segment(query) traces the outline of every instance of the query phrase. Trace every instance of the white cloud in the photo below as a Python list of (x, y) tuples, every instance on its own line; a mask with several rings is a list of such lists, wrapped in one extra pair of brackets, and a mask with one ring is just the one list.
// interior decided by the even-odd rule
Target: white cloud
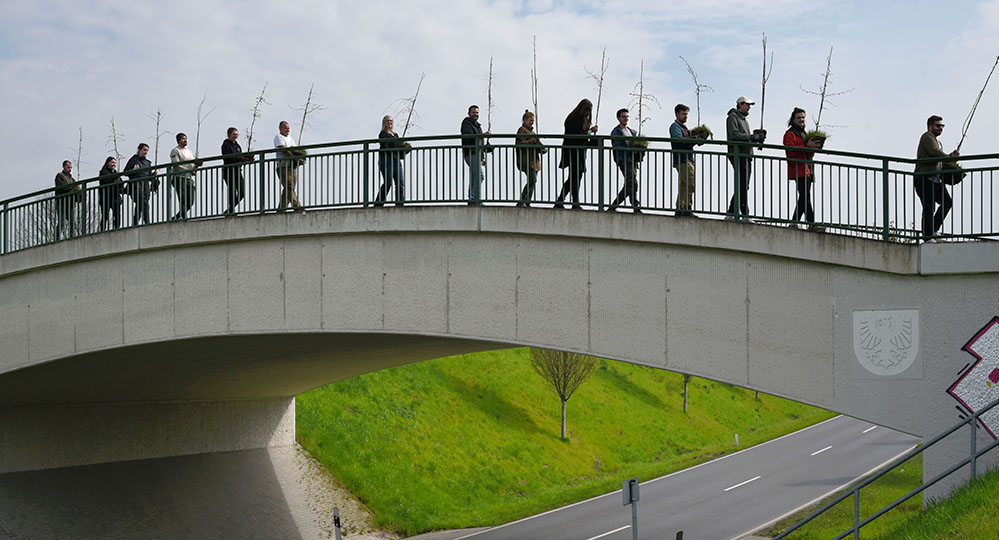
[[(723, 132), (724, 116), (738, 95), (760, 96), (760, 37), (766, 31), (776, 64), (767, 89), (766, 124), (772, 135), (782, 132), (791, 107), (802, 106), (814, 114), (818, 100), (799, 91), (799, 86), (818, 87), (829, 46), (834, 46), (835, 89), (857, 88), (823, 114), (829, 123), (849, 126), (836, 129), (829, 145), (848, 150), (910, 156), (927, 115), (937, 112), (949, 119), (945, 142), (957, 141), (960, 124), (999, 48), (994, 30), (999, 19), (997, 2), (956, 4), (945, 22), (931, 3), (905, 3), (686, 0), (657, 4), (636, 0), (612, 2), (390, 1), (343, 2), (303, 1), (290, 3), (180, 0), (166, 4), (106, 0), (84, 4), (67, 1), (7, 5), (0, 27), (0, 114), (19, 134), (0, 149), (6, 179), (0, 186), (0, 199), (49, 187), (62, 159), (73, 156), (80, 125), (84, 130), (85, 155), (82, 176), (94, 176), (108, 153), (109, 120), (114, 115), (128, 155), (138, 142), (152, 142), (153, 122), (148, 116), (161, 107), (170, 136), (161, 141), (161, 157), (173, 146), (172, 134), (182, 130), (193, 137), (197, 104), (205, 94), (214, 112), (202, 127), (201, 154), (215, 154), (230, 124), (246, 131), (254, 98), (266, 81), (269, 105), (257, 125), (257, 139), (269, 141), (279, 120), (290, 119), (297, 134), (300, 106), (314, 81), (318, 100), (328, 108), (314, 115), (304, 138), (306, 143), (375, 137), (382, 114), (394, 100), (411, 95), (422, 71), (428, 74), (419, 99), (420, 135), (455, 133), (469, 103), (485, 106), (489, 56), (494, 56), (495, 88), (494, 132), (513, 132), (530, 102), (529, 78), (532, 36), (537, 35), (541, 98), (539, 124), (543, 132), (560, 132), (563, 117), (583, 96), (595, 100), (597, 92), (582, 67), (597, 68), (605, 44), (610, 61), (601, 114), (603, 132), (611, 127), (613, 109), (627, 105), (643, 59), (646, 66), (646, 88), (664, 103), (645, 131), (664, 136), (676, 101), (694, 105), (693, 85), (678, 54), (684, 55), (716, 93), (702, 95), (702, 116), (717, 133)], [(990, 117), (996, 118), (995, 90), (989, 90), (964, 149), (965, 153), (994, 151), (984, 134)]]

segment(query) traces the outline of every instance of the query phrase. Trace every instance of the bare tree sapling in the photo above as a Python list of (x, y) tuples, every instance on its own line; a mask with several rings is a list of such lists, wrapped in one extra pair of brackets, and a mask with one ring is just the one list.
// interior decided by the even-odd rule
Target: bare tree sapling
[(196, 143), (195, 152), (195, 158), (199, 157), (199, 150), (200, 132), (203, 121), (215, 110), (215, 106), (203, 113), (203, 107), (208, 96), (204, 94), (203, 98), (199, 104), (197, 111)]
[(609, 60), (606, 55), (606, 45), (603, 49), (602, 54), (601, 64), (599, 72), (593, 72), (584, 66), (584, 69), (589, 77), (593, 79), (597, 86), (598, 93), (595, 111), (593, 117), (593, 125), (599, 125), (599, 114), (605, 75), (609, 65)]
[(580, 354), (546, 349), (531, 348), (531, 363), (536, 372), (548, 383), (552, 386), (561, 401), (561, 439), (566, 440), (566, 403), (583, 382), (589, 378), (597, 367), (597, 359), (589, 356)]
[(263, 105), (267, 105), (271, 104), (264, 98), (267, 86), (266, 81), (259, 95), (255, 99), (254, 107), (251, 109), (252, 115), (250, 126), (245, 131), (247, 146), (247, 152), (251, 152), (254, 139), (253, 135), (254, 131), (255, 123), (261, 116), (261, 109)]

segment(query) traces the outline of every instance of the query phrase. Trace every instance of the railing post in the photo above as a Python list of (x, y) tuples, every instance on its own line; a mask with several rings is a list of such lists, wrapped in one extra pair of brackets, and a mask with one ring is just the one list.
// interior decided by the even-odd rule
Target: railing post
[(369, 143), (366, 141), (363, 145), (363, 151), (362, 180), (363, 184), (362, 188), (363, 194), (363, 206), (368, 208), (370, 195), (369, 192), (370, 177), (369, 164), (370, 159), (369, 152)]
[(8, 252), (9, 232), (8, 226), (9, 206), (9, 202), (4, 202), (2, 213), (2, 243), (0, 243), (0, 254), (5, 254)]
[(969, 426), (971, 434), (970, 474), (971, 472), (970, 481), (974, 481), (977, 476), (977, 455), (976, 457), (977, 449), (977, 437), (975, 420), (972, 417), (969, 421)]
[(741, 176), (740, 172), (741, 158), (741, 149), (738, 142), (736, 142), (732, 152), (732, 164), (734, 172), (734, 193), (731, 204), (732, 212), (736, 220), (742, 219), (741, 212)]
[[(86, 183), (82, 183), (80, 192), (82, 197), (80, 216), (80, 222), (77, 228), (79, 232), (79, 236), (85, 236), (87, 232), (88, 197)], [(71, 228), (72, 230), (72, 223)]]
[(860, 540), (860, 530), (859, 526), (860, 520), (860, 491), (859, 487), (854, 490), (854, 540)]
[[(472, 174), (473, 167), (470, 165), (470, 202), (476, 205), (481, 204), (482, 197), (481, 193), (484, 171), (482, 165), (482, 140), (481, 136), (476, 136), (474, 143), (474, 174)], [(474, 191), (472, 185), (474, 183)]]
[(164, 192), (166, 196), (166, 221), (172, 221), (172, 191), (173, 187), (172, 183), (171, 166), (167, 166), (163, 168), (166, 172), (164, 179)]
[(882, 196), (883, 200), (882, 204), (883, 216), (883, 241), (890, 241), (889, 212), (889, 162), (887, 158), (883, 159), (882, 174)]
[(260, 156), (259, 172), (258, 176), (259, 198), (259, 213), (263, 214), (266, 208), (265, 201), (265, 189), (266, 153), (261, 153)]
[(604, 140), (600, 138), (598, 149), (598, 210), (604, 211), (605, 191), (605, 173), (604, 169), (605, 165), (605, 149)]

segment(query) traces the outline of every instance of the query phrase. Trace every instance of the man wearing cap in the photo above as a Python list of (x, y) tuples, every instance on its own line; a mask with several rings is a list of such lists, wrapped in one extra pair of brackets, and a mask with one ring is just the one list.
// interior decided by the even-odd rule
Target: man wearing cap
[[(749, 214), (748, 199), (749, 180), (752, 170), (753, 147), (749, 144), (729, 144), (728, 149), (729, 153), (728, 158), (733, 167), (736, 177), (736, 192), (731, 199), (726, 220), (745, 220)], [(729, 110), (726, 124), (727, 140), (731, 142), (746, 143), (763, 143), (766, 135), (766, 130), (759, 130), (751, 131), (747, 118), (751, 107), (756, 102), (742, 95), (736, 101), (736, 107)], [(738, 209), (735, 208), (738, 197)]]

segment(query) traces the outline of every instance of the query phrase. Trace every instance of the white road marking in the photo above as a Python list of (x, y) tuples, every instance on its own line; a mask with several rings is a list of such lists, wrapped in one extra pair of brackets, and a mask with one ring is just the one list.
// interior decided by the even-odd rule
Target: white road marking
[[(825, 494), (817, 497), (812, 500), (801, 505), (797, 508), (791, 510), (780, 516), (734, 536), (730, 540), (740, 540), (753, 533), (771, 526), (776, 523), (798, 512), (816, 504), (826, 498), (839, 492), (854, 482), (854, 479), (831, 490)], [(915, 445), (909, 447), (899, 454), (859, 476), (857, 478), (863, 478), (878, 471), (904, 455), (916, 447)]]
[(753, 478), (740, 483), (725, 489), (723, 490), (726, 492), (744, 485), (759, 479), (761, 478), (761, 476), (757, 476)]
[(617, 532), (627, 529), (631, 527), (631, 525), (627, 525), (617, 529), (592, 537), (587, 540), (596, 540)]
[[(762, 448), (767, 445), (793, 436), (845, 417), (842, 414), (806, 427), (798, 431), (786, 434), (754, 446), (745, 448), (731, 454), (727, 454), (706, 462), (659, 477), (642, 483), (644, 485), (688, 472), (732, 457), (743, 453)], [(493, 527), (488, 528), (459, 537), (454, 540), (464, 540), (493, 531), (560, 511), (613, 495), (620, 496), (621, 490), (617, 490), (599, 495), (558, 508)]]
[(823, 452), (832, 448), (832, 446), (831, 445), (826, 447), (811, 454), (811, 456), (814, 456), (819, 454)]
[(875, 425), (863, 431), (862, 433), (865, 434), (877, 428), (879, 426)]

